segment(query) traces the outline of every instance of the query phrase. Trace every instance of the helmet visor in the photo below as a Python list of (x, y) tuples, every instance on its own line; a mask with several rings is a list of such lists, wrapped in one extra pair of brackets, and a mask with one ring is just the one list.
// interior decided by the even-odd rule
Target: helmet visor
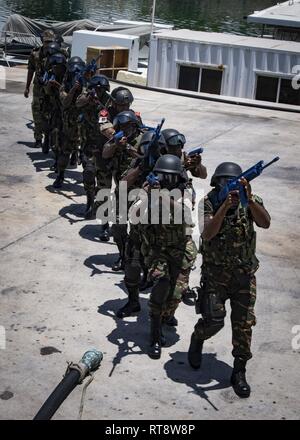
[(171, 146), (184, 145), (185, 145), (186, 141), (186, 139), (184, 135), (183, 134), (179, 134), (174, 136), (173, 136), (167, 140), (167, 144)]

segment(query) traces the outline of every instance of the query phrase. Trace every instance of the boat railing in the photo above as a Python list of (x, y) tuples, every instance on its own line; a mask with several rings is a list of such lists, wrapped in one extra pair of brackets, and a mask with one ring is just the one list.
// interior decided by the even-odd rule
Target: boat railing
[(23, 33), (14, 31), (6, 30), (2, 30), (0, 34), (0, 38), (3, 49), (5, 53), (10, 53), (9, 48), (8, 50), (8, 45), (13, 43), (17, 43), (29, 45), (34, 47), (39, 46), (42, 44), (40, 36), (37, 36), (33, 34), (27, 33)]

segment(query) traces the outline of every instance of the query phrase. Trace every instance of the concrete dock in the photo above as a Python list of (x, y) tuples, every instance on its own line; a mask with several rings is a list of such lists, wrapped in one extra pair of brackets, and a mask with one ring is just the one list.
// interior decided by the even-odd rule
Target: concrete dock
[[(64, 187), (58, 192), (51, 187), (55, 176), (49, 169), (53, 159), (34, 149), (30, 100), (23, 97), (24, 77), (9, 78), (6, 90), (0, 90), (0, 168), (1, 225), (0, 364), (0, 419), (32, 419), (64, 374), (68, 361), (78, 362), (85, 350), (94, 347), (103, 351), (105, 357), (88, 390), (82, 419), (155, 419), (189, 420), (204, 419), (299, 419), (300, 407), (299, 365), (300, 359), (300, 339), (294, 331), (300, 333), (299, 250), (300, 225), (299, 180), (299, 145), (300, 133), (299, 114), (244, 107), (134, 89), (134, 109), (141, 112), (143, 119), (148, 125), (156, 125), (162, 117), (166, 118), (165, 128), (175, 127), (186, 135), (188, 147), (204, 145), (203, 163), (208, 167), (209, 178), (204, 182), (195, 180), (196, 190), (209, 192), (210, 177), (218, 163), (225, 161), (236, 161), (245, 169), (261, 160), (268, 161), (279, 154), (280, 160), (252, 184), (254, 192), (261, 196), (272, 217), (270, 230), (258, 230), (257, 254), (261, 264), (257, 277), (258, 290), (256, 307), (257, 323), (253, 330), (253, 359), (249, 362), (247, 376), (252, 387), (250, 399), (241, 400), (234, 394), (229, 381), (232, 369), (230, 307), (227, 303), (226, 327), (204, 346), (203, 366), (201, 371), (193, 371), (186, 360), (191, 332), (198, 318), (193, 307), (181, 304), (177, 314), (179, 324), (176, 329), (166, 329), (167, 344), (159, 361), (151, 360), (146, 353), (148, 342), (148, 293), (141, 294), (142, 312), (135, 317), (120, 320), (115, 317), (116, 310), (126, 302), (122, 273), (110, 271), (117, 252), (112, 240), (107, 244), (99, 242), (97, 221), (85, 221), (81, 215), (85, 201), (80, 168), (68, 170)], [(82, 387), (78, 386), (62, 406), (53, 419), (77, 419)], [(199, 284), (201, 260), (200, 254), (196, 268), (192, 273), (190, 286)]]

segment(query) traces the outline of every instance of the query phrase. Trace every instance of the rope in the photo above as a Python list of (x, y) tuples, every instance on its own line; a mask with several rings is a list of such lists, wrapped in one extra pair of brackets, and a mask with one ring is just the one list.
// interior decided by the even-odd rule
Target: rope
[(85, 384), (83, 388), (82, 393), (80, 405), (78, 417), (78, 420), (81, 420), (82, 418), (83, 411), (84, 407), (84, 402), (86, 394), (87, 388), (94, 379), (94, 374), (92, 373), (90, 373), (90, 377), (89, 379)]

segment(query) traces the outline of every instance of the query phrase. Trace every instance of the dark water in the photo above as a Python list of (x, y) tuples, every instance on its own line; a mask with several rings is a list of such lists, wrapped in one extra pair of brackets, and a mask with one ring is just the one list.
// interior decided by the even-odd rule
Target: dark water
[[(157, 0), (156, 17), (159, 22), (173, 23), (178, 28), (187, 28), (197, 30), (224, 32), (240, 34), (255, 35), (259, 32), (257, 27), (248, 25), (243, 17), (256, 10), (260, 10), (276, 4), (277, 0)], [(18, 13), (33, 18), (45, 18), (54, 20), (65, 21), (88, 18), (100, 23), (106, 23), (113, 19), (125, 18), (135, 20), (150, 20), (153, 0), (27, 0), (0, 0), (0, 29), (10, 13)]]

